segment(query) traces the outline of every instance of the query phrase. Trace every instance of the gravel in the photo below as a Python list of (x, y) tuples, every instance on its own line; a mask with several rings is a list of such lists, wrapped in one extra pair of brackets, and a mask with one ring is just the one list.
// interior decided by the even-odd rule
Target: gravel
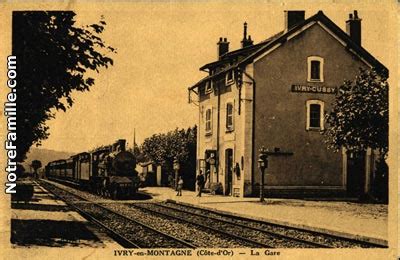
[(141, 248), (186, 248), (187, 246), (162, 234), (137, 223), (129, 220), (117, 214), (111, 212), (95, 204), (87, 203), (79, 205), (79, 208), (93, 216), (99, 221), (115, 232), (123, 236), (129, 240), (133, 242)]
[(311, 246), (305, 243), (285, 239), (275, 236), (253, 229), (219, 221), (218, 220), (210, 219), (207, 215), (201, 216), (197, 216), (189, 213), (185, 213), (172, 209), (168, 209), (154, 203), (143, 203), (137, 204), (131, 206), (139, 206), (149, 210), (170, 215), (176, 218), (196, 223), (200, 223), (201, 225), (206, 226), (213, 229), (222, 231), (233, 235), (257, 242), (252, 246), (257, 245), (256, 243), (260, 243), (264, 245), (264, 247), (275, 248), (310, 248)]
[[(152, 215), (139, 209), (131, 207), (130, 205), (111, 200), (66, 186), (57, 183), (51, 182), (51, 184), (59, 188), (80, 196), (85, 199), (99, 203), (104, 207), (108, 208), (121, 214), (137, 220), (155, 229), (168, 234), (172, 236), (196, 245), (198, 247), (210, 248), (214, 247), (219, 248), (242, 248), (251, 246), (250, 244), (243, 241), (237, 241), (237, 239), (226, 237), (216, 232), (211, 232), (206, 229), (174, 219)], [(66, 199), (74, 201), (75, 205), (78, 203), (84, 204), (74, 196), (66, 193)], [(80, 204), (79, 207), (83, 207)]]
[[(276, 225), (264, 222), (259, 222), (255, 220), (237, 218), (233, 216), (226, 216), (210, 210), (189, 207), (181, 204), (160, 202), (144, 203), (132, 203), (128, 204), (123, 201), (116, 201), (105, 198), (83, 191), (78, 190), (58, 183), (51, 182), (51, 184), (80, 196), (90, 201), (93, 201), (121, 214), (137, 220), (155, 229), (168, 234), (179, 239), (186, 241), (198, 247), (206, 247), (210, 248), (215, 247), (231, 248), (244, 247), (261, 247), (259, 245), (224, 234), (220, 233), (216, 230), (222, 230), (228, 233), (256, 241), (270, 247), (281, 248), (300, 248), (315, 247), (316, 245), (306, 243), (275, 236), (255, 229), (259, 229), (295, 238), (295, 239), (309, 241), (318, 244), (336, 248), (353, 248), (372, 247), (362, 242), (352, 241), (314, 232)], [(210, 219), (209, 217), (231, 222), (232, 224)], [(149, 209), (160, 213), (149, 214)], [(75, 203), (79, 203), (76, 198), (67, 198), (74, 200)], [(183, 213), (174, 209), (187, 211), (187, 213)], [(247, 227), (240, 227), (236, 224), (243, 225)], [(170, 215), (169, 217), (161, 214), (163, 213)], [(197, 216), (190, 213), (195, 213), (202, 216)], [(148, 209), (141, 209), (135, 205)], [(187, 221), (193, 221), (193, 224), (188, 223)], [(202, 227), (195, 223), (203, 224)], [(165, 209), (166, 206), (172, 209)]]
[(93, 217), (98, 221), (110, 229), (142, 248), (187, 248), (188, 246), (161, 233), (138, 223), (118, 214), (98, 205), (82, 199), (74, 195), (55, 186), (45, 185), (45, 187), (79, 209)]
[(264, 222), (264, 223), (255, 220), (247, 219), (246, 220), (232, 216), (226, 216), (210, 210), (190, 207), (181, 204), (171, 203), (164, 203), (160, 205), (162, 205), (181, 210), (219, 219), (259, 229), (267, 230), (271, 232), (288, 236), (303, 240), (309, 241), (320, 244), (325, 245), (336, 248), (361, 248), (372, 247), (362, 242), (352, 241), (331, 236), (327, 234), (320, 234), (309, 231), (296, 229), (295, 228), (285, 227)]

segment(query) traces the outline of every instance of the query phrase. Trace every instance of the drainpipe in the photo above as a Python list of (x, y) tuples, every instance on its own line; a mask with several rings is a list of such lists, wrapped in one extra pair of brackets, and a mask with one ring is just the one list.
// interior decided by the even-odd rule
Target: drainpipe
[[(200, 155), (200, 135), (201, 127), (202, 111), (202, 107), (200, 104), (200, 91), (198, 87), (198, 102), (199, 104), (198, 123), (196, 137), (196, 167), (198, 171), (196, 172), (196, 176), (194, 177), (197, 177), (197, 173), (198, 175), (200, 170), (200, 165), (199, 158), (201, 158)], [(196, 192), (197, 192), (197, 187), (196, 183), (194, 183)], [(196, 178), (194, 179), (196, 180)]]
[[(191, 89), (189, 89), (189, 96), (188, 94), (189, 100), (189, 104), (193, 103), (194, 104), (199, 107), (197, 131), (196, 138), (196, 177), (199, 172), (200, 168), (199, 158), (201, 158), (200, 155), (200, 137), (202, 112), (202, 107), (200, 104), (200, 91), (198, 87), (197, 89), (197, 93), (194, 90), (193, 92), (197, 94), (197, 99), (198, 105), (196, 103), (192, 102), (191, 103), (190, 93)], [(195, 185), (196, 193), (197, 191), (197, 186)]]
[(220, 128), (220, 86), (216, 84), (217, 85), (217, 89), (216, 87), (218, 93), (217, 100), (217, 143), (216, 141), (217, 149), (216, 147), (217, 153), (216, 168), (217, 184), (219, 181), (219, 167), (220, 161), (219, 163), (220, 158), (219, 149)]
[[(252, 141), (251, 158), (252, 162), (251, 165), (251, 169), (252, 173), (251, 175), (252, 191), (253, 194), (254, 190), (254, 155), (255, 135), (255, 112), (256, 92), (256, 83), (255, 79), (244, 70), (243, 69), (243, 74), (247, 76), (252, 82), (253, 89), (252, 116), (252, 123), (253, 121), (252, 130)], [(241, 102), (241, 101), (242, 100), (238, 101)]]

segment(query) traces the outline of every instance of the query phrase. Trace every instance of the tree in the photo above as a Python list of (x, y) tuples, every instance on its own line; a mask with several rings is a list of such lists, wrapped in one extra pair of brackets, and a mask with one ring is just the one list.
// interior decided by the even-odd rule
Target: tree
[(146, 161), (145, 155), (143, 153), (140, 148), (140, 147), (135, 144), (134, 143), (134, 147), (130, 148), (129, 151), (135, 156), (137, 164), (138, 163), (142, 163)]
[(17, 178), (21, 178), (25, 177), (26, 173), (25, 169), (23, 165), (18, 163), (17, 166), (16, 172), (17, 176)]
[(327, 115), (326, 118), (329, 127), (325, 133), (327, 142), (330, 147), (337, 151), (344, 146), (349, 152), (362, 152), (369, 148), (378, 150), (382, 159), (386, 158), (388, 150), (388, 91), (389, 87), (385, 76), (379, 74), (373, 70), (368, 70), (360, 69), (360, 74), (352, 81), (345, 81), (343, 85), (339, 87), (332, 109)]
[(31, 163), (31, 167), (33, 168), (34, 172), (34, 176), (37, 177), (37, 170), (42, 167), (42, 164), (40, 160), (33, 160)]
[(105, 28), (106, 23), (102, 17), (99, 23), (80, 27), (75, 26), (75, 13), (70, 11), (14, 11), (13, 16), (13, 53), (17, 58), (17, 105), (18, 109), (17, 126), (17, 161), (23, 161), (28, 150), (33, 144), (40, 145), (42, 140), (47, 139), (49, 135), (46, 121), (55, 117), (55, 112), (60, 110), (64, 112), (73, 105), (72, 91), (88, 91), (94, 83), (94, 79), (86, 74), (90, 71), (98, 72), (101, 67), (107, 67), (113, 64), (113, 60), (105, 55), (115, 52), (114, 48), (106, 45), (100, 37)]
[(172, 176), (174, 172), (173, 169), (173, 162), (176, 156), (180, 164), (180, 172), (184, 180), (185, 186), (190, 188), (194, 187), (194, 183), (196, 163), (196, 152), (197, 132), (197, 128), (195, 125), (193, 128), (183, 129), (176, 129), (167, 133), (155, 134), (150, 137), (145, 139), (141, 147), (141, 149), (146, 158), (154, 162), (159, 165), (163, 166), (167, 173)]
[(388, 151), (388, 95), (389, 87), (386, 75), (372, 70), (368, 70), (360, 69), (359, 75), (352, 81), (345, 81), (343, 85), (339, 87), (332, 109), (326, 116), (327, 123), (329, 124), (329, 128), (325, 131), (326, 141), (329, 147), (337, 151), (342, 147), (355, 154), (359, 154), (365, 152), (367, 148), (379, 151), (379, 159), (377, 164), (373, 186), (374, 194), (386, 201), (387, 195), (388, 169), (385, 161)]

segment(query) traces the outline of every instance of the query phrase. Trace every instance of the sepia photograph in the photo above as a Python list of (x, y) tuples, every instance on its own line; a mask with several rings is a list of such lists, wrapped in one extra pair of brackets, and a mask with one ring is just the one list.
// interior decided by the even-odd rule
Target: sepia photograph
[(1, 45), (0, 49), (3, 110), (1, 133), (4, 149), (0, 157), (3, 165), (0, 228), (1, 233), (0, 252), (7, 259), (109, 259), (123, 257), (146, 259), (175, 258), (251, 259), (255, 258), (290, 259), (398, 259), (398, 137), (398, 4), (394, 1), (270, 1), (113, 1), (2, 2), (0, 11)]

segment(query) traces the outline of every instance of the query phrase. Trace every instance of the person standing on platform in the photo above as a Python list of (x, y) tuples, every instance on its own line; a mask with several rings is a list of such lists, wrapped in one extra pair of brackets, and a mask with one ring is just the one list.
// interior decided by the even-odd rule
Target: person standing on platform
[(177, 185), (177, 190), (178, 192), (176, 196), (182, 196), (182, 192), (183, 184), (184, 183), (182, 178), (180, 175), (179, 178)]
[(204, 176), (201, 170), (200, 170), (199, 174), (196, 178), (198, 188), (198, 192), (197, 196), (200, 197), (201, 197), (202, 190), (204, 186), (205, 181)]

